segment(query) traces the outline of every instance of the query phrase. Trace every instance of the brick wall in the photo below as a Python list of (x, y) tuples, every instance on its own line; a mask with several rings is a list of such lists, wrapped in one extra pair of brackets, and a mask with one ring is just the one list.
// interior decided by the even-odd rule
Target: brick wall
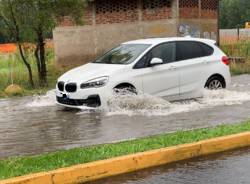
[(96, 24), (104, 24), (119, 23), (130, 22), (134, 22), (138, 20), (138, 9), (137, 4), (135, 0), (100, 0), (95, 4), (96, 6)]
[(84, 13), (83, 20), (85, 25), (92, 25), (93, 21), (93, 17), (92, 8), (93, 4), (92, 3), (88, 3), (90, 4), (86, 7), (88, 8), (85, 8)]
[(199, 18), (199, 0), (179, 0), (179, 12), (180, 18)]
[[(173, 17), (173, 13), (172, 4), (173, 0), (95, 0), (94, 2), (90, 3), (85, 10), (83, 19), (85, 25), (93, 25), (93, 17), (95, 17), (95, 24), (101, 24), (124, 23), (135, 22), (139, 20), (139, 12), (141, 12), (141, 21), (149, 21), (165, 19), (170, 19)], [(216, 19), (217, 17), (218, 0), (179, 0), (179, 17), (186, 19), (195, 19), (199, 18), (210, 19)], [(74, 25), (69, 17), (65, 17), (60, 20), (60, 25), (65, 26), (74, 26)], [(139, 1), (142, 4), (138, 4)], [(92, 10), (95, 9), (95, 12)]]
[(219, 16), (217, 14), (219, 13), (217, 12), (218, 6), (218, 1), (216, 0), (202, 0), (201, 3), (201, 18), (208, 18), (215, 19)]
[[(200, 0), (200, 7), (199, 4), (199, 0), (180, 0), (179, 3), (180, 18), (199, 18), (212, 19), (216, 19), (218, 15), (217, 11), (218, 7), (218, 0)], [(201, 8), (199, 11), (199, 7)]]
[(142, 3), (142, 20), (146, 21), (155, 20), (164, 19), (168, 19), (172, 17), (171, 0), (153, 0), (155, 1), (149, 0), (143, 0)]
[(171, 10), (171, 4), (172, 0), (141, 0), (140, 2), (142, 3), (139, 8), (138, 3), (138, 0), (100, 0), (96, 2), (96, 24), (104, 24), (119, 23), (134, 22), (139, 20), (139, 9), (141, 7), (142, 16), (142, 20), (145, 21), (167, 19), (171, 18), (172, 15)]

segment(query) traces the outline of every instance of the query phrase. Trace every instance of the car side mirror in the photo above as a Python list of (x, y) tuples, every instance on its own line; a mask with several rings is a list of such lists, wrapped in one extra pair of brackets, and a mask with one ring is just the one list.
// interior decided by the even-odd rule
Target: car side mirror
[(150, 65), (152, 66), (156, 65), (163, 64), (163, 60), (159, 58), (152, 58), (151, 62), (150, 60)]

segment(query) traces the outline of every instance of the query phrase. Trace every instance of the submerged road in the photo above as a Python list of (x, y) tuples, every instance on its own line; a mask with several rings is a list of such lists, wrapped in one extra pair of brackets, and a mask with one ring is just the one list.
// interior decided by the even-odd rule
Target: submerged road
[(119, 104), (111, 106), (106, 112), (86, 110), (84, 111), (71, 111), (60, 108), (54, 105), (54, 93), (50, 92), (46, 96), (40, 97), (28, 97), (12, 99), (6, 99), (0, 100), (0, 158), (23, 155), (29, 155), (67, 149), (95, 144), (107, 143), (151, 135), (179, 130), (213, 126), (223, 123), (234, 123), (250, 119), (250, 75), (241, 75), (233, 78), (232, 85), (228, 91), (214, 92), (205, 95), (205, 98), (198, 101), (188, 101), (171, 103), (149, 96), (136, 97), (133, 101), (133, 107)]
[(95, 182), (91, 182), (94, 184), (249, 184), (250, 180), (249, 170), (250, 168), (250, 148), (240, 150), (228, 152), (223, 154), (218, 154), (191, 160), (184, 161), (156, 168), (149, 169), (137, 172), (119, 176), (113, 177), (108, 179), (102, 180)]

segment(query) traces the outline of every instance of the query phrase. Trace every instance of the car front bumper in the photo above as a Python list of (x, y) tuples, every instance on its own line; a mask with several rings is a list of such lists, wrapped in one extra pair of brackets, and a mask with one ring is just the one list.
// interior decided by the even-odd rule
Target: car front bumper
[(60, 91), (57, 87), (56, 92), (56, 100), (58, 105), (65, 106), (65, 107), (81, 109), (85, 107), (97, 108), (106, 105), (109, 98), (110, 99), (112, 96), (112, 90), (111, 90), (107, 87), (103, 87), (99, 88), (93, 88), (83, 89), (79, 89), (75, 92), (71, 93), (63, 91)]
[(99, 95), (91, 95), (86, 99), (71, 99), (69, 98), (65, 95), (61, 96), (63, 97), (56, 96), (56, 101), (57, 99), (58, 104), (66, 105), (75, 107), (76, 106), (82, 106), (93, 107), (97, 107), (101, 106), (101, 102), (100, 97)]

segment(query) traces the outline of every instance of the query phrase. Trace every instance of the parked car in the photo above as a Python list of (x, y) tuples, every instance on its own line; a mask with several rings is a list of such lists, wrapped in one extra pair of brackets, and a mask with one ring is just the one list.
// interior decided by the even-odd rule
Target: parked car
[(77, 108), (82, 106), (95, 107), (106, 105), (109, 98), (113, 96), (115, 92), (121, 89), (129, 89), (129, 91), (136, 93), (145, 93), (165, 98), (169, 100), (175, 100), (201, 97), (203, 89), (206, 88), (213, 90), (225, 88), (229, 85), (230, 81), (229, 61), (226, 55), (216, 46), (216, 42), (212, 40), (183, 37), (181, 38), (163, 38), (145, 39), (126, 42), (111, 50), (91, 63), (81, 66), (69, 71), (61, 76), (58, 80), (56, 88), (56, 96), (58, 104), (68, 107)]

